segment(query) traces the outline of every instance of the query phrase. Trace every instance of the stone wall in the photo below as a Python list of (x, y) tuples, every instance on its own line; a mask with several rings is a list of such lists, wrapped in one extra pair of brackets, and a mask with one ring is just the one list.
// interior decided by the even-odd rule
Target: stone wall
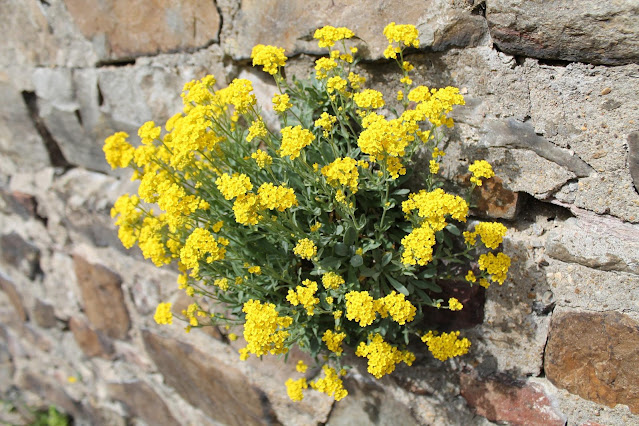
[[(73, 416), (78, 424), (332, 424), (520, 424), (621, 425), (639, 422), (639, 109), (639, 4), (634, 0), (485, 0), (374, 0), (366, 2), (347, 0), (3, 0), (0, 9), (0, 267), (0, 396), (20, 407), (53, 404)], [(470, 354), (444, 364), (421, 352), (415, 365), (376, 382), (360, 368), (346, 378), (350, 396), (338, 403), (311, 393), (301, 404), (288, 401), (282, 384), (294, 368), (275, 359), (238, 361), (239, 342), (229, 342), (225, 330), (194, 331), (186, 336), (179, 326), (159, 327), (151, 319), (157, 302), (170, 300), (179, 308), (188, 302), (175, 287), (175, 270), (155, 268), (136, 251), (122, 249), (108, 213), (117, 195), (136, 188), (106, 165), (101, 150), (103, 138), (116, 131), (134, 133), (145, 120), (163, 121), (180, 109), (179, 91), (185, 82), (212, 72), (222, 83), (240, 75), (253, 80), (258, 93), (269, 99), (274, 86), (247, 61), (253, 44), (282, 45), (290, 58), (286, 73), (305, 76), (319, 51), (312, 39), (313, 29), (328, 24), (352, 28), (358, 36), (363, 69), (372, 84), (389, 92), (397, 87), (392, 66), (380, 55), (386, 45), (381, 30), (390, 21), (417, 25), (422, 46), (409, 57), (416, 64), (415, 83), (438, 87), (455, 84), (465, 94), (467, 105), (454, 111), (457, 124), (447, 142), (445, 173), (453, 179), (474, 159), (488, 158), (500, 178), (491, 184), (497, 194), (481, 201), (510, 227), (504, 250), (514, 258), (512, 272), (505, 285), (491, 287), (464, 333), (474, 341)], [(0, 420), (21, 423), (26, 413), (3, 410)]]

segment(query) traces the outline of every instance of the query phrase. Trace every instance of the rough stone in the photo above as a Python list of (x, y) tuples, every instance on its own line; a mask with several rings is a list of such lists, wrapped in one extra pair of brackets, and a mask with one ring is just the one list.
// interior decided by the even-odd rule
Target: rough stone
[(481, 378), (474, 374), (466, 372), (460, 376), (461, 394), (472, 408), (479, 414), (492, 421), (501, 422), (507, 422), (511, 425), (552, 425), (563, 426), (567, 422), (564, 414), (558, 411), (553, 400), (548, 396), (540, 386), (520, 380), (514, 380), (504, 375)]
[(88, 323), (83, 318), (76, 316), (69, 319), (69, 327), (78, 345), (87, 357), (96, 357), (96, 356), (108, 359), (112, 357), (114, 350), (112, 343), (101, 331), (92, 329)]
[(504, 187), (503, 180), (497, 176), (484, 180), (482, 186), (476, 188), (473, 192), (473, 204), (477, 206), (472, 213), (475, 215), (495, 219), (514, 219), (519, 211), (520, 205), (520, 199), (519, 194)]
[(21, 236), (14, 232), (0, 236), (0, 252), (3, 261), (12, 266), (28, 277), (32, 281), (40, 271), (40, 250), (35, 246), (29, 242), (25, 241)]
[[(2, 82), (0, 78), (0, 99), (4, 99), (0, 104), (0, 154), (0, 166), (5, 174), (18, 171), (35, 170), (45, 167), (50, 163), (49, 156), (42, 139), (32, 121), (26, 105), (19, 91), (7, 83)], [(28, 151), (29, 155), (25, 155)]]
[(565, 307), (585, 309), (592, 311), (604, 311), (613, 310), (639, 312), (639, 275), (614, 271), (604, 271), (590, 268), (574, 263), (567, 263), (550, 259), (546, 268), (546, 276), (557, 303)]
[(84, 310), (90, 322), (95, 328), (111, 338), (120, 339), (126, 338), (130, 325), (130, 318), (124, 302), (124, 298), (121, 286), (122, 280), (119, 275), (99, 264), (92, 264), (83, 258), (77, 255), (73, 257), (75, 273), (82, 295)]
[(607, 271), (618, 271), (639, 274), (639, 259), (637, 255), (639, 251), (639, 225), (634, 225), (588, 213), (578, 218), (571, 218), (549, 233), (546, 245), (546, 253), (553, 258), (570, 263), (576, 263), (591, 268)]
[(501, 50), (510, 54), (544, 59), (587, 62), (598, 64), (616, 65), (635, 62), (639, 59), (639, 25), (636, 18), (639, 13), (639, 5), (632, 0), (624, 0), (612, 2), (601, 2), (594, 0), (585, 0), (576, 3), (570, 0), (553, 1), (552, 6), (540, 1), (514, 0), (497, 0), (487, 2), (486, 17), (494, 43)]
[(389, 43), (383, 34), (384, 27), (391, 22), (415, 25), (420, 32), (420, 48), (430, 48), (434, 50), (442, 50), (452, 47), (463, 47), (476, 45), (482, 42), (486, 31), (486, 24), (484, 18), (472, 14), (467, 4), (457, 5), (447, 1), (435, 0), (419, 3), (397, 0), (372, 2), (366, 5), (367, 20), (360, 19), (363, 10), (362, 3), (350, 0), (291, 2), (283, 3), (273, 0), (265, 1), (251, 0), (242, 2), (230, 29), (225, 31), (224, 43), (225, 49), (237, 59), (249, 58), (252, 47), (259, 43), (275, 45), (285, 48), (288, 56), (301, 53), (326, 54), (325, 49), (319, 49), (313, 36), (315, 29), (328, 25), (339, 27), (344, 26), (354, 31), (359, 39), (354, 42), (360, 49), (359, 54), (369, 59), (379, 59)]
[(420, 423), (412, 416), (407, 406), (389, 396), (384, 390), (373, 383), (346, 380), (344, 385), (349, 394), (346, 398), (336, 403), (326, 423), (327, 426), (347, 426), (388, 425), (416, 426)]
[(0, 394), (6, 394), (13, 381), (13, 375), (15, 371), (13, 360), (6, 341), (7, 340), (2, 334), (4, 333), (0, 332)]
[(30, 391), (38, 395), (47, 403), (53, 405), (77, 419), (81, 418), (82, 409), (81, 405), (67, 394), (60, 385), (52, 382), (51, 380), (40, 375), (29, 371), (23, 371), (17, 379), (17, 385), (22, 389)]
[(446, 301), (453, 296), (465, 307), (460, 311), (452, 311), (444, 309), (428, 308), (424, 310), (424, 319), (427, 324), (446, 330), (457, 330), (465, 328), (470, 328), (482, 323), (484, 319), (484, 305), (486, 298), (484, 289), (477, 285), (472, 287), (465, 281), (443, 280), (437, 282), (443, 291), (433, 296)]
[(618, 312), (593, 313), (589, 312), (564, 312), (553, 315), (550, 334), (545, 354), (545, 371), (548, 379), (557, 386), (582, 397), (611, 407), (620, 404), (628, 405), (634, 414), (639, 413), (639, 379), (636, 366), (639, 361), (639, 323)]
[(27, 312), (22, 301), (22, 297), (11, 280), (0, 273), (0, 288), (7, 296), (14, 308), (17, 318), (24, 322), (28, 320)]
[(628, 166), (630, 173), (636, 192), (639, 193), (639, 131), (635, 131), (628, 135)]
[(166, 426), (177, 425), (181, 424), (173, 416), (163, 400), (148, 384), (142, 381), (133, 381), (122, 383), (110, 383), (107, 385), (109, 393), (112, 398), (122, 403), (126, 408), (130, 415), (140, 418), (150, 425)]
[(19, 191), (7, 191), (0, 189), (0, 195), (11, 211), (24, 219), (33, 218), (37, 217), (37, 200), (33, 195), (24, 193)]
[(37, 325), (43, 328), (51, 328), (56, 326), (57, 322), (53, 306), (37, 298), (31, 313), (32, 318), (33, 318)]
[(166, 384), (172, 387), (189, 403), (200, 409), (215, 421), (231, 425), (249, 425), (266, 424), (273, 420), (270, 405), (262, 392), (247, 383), (246, 377), (239, 371), (200, 351), (191, 345), (180, 341), (159, 336), (145, 330), (142, 333), (146, 349), (163, 376)]
[(155, 0), (151, 2), (140, 0), (133, 1), (117, 0), (100, 1), (96, 0), (85, 1), (75, 0), (67, 0), (65, 4), (75, 24), (104, 60), (120, 60), (143, 55), (147, 55), (186, 49), (200, 48), (218, 40), (218, 34), (221, 22), (215, 3), (192, 0), (171, 1), (167, 0)]

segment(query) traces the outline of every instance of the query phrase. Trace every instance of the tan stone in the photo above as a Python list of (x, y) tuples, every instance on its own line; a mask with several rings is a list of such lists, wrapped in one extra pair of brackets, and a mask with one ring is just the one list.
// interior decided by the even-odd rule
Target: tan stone
[(274, 416), (267, 398), (260, 390), (248, 384), (247, 379), (239, 370), (224, 364), (218, 359), (200, 351), (193, 346), (171, 338), (165, 338), (144, 330), (142, 334), (146, 349), (164, 378), (166, 384), (172, 387), (188, 402), (198, 408), (215, 421), (230, 425), (254, 425), (267, 424), (274, 421)]
[(77, 316), (71, 318), (69, 321), (69, 327), (78, 345), (88, 357), (93, 357), (97, 356), (109, 359), (114, 351), (113, 346), (109, 339), (100, 332), (93, 330), (87, 322), (82, 318)]
[(17, 318), (23, 321), (27, 321), (27, 313), (24, 307), (21, 295), (17, 291), (15, 286), (12, 281), (5, 277), (0, 274), (0, 289), (6, 294), (14, 308), (16, 313)]
[(627, 404), (633, 413), (639, 414), (639, 373), (637, 369), (639, 362), (639, 323), (618, 312), (593, 313), (587, 312), (568, 312), (553, 315), (550, 333), (545, 355), (545, 371), (548, 379), (557, 386), (582, 397), (611, 407), (617, 404)]
[(496, 176), (492, 178), (484, 180), (483, 185), (476, 188), (473, 192), (473, 200), (477, 208), (474, 213), (484, 217), (499, 219), (514, 219), (518, 213), (519, 207), (519, 194), (504, 187), (502, 179)]
[(57, 322), (55, 315), (53, 306), (47, 303), (37, 299), (32, 311), (32, 316), (34, 320), (37, 325), (43, 328), (51, 328), (55, 326)]
[(216, 41), (220, 25), (220, 17), (213, 1), (191, 0), (174, 1), (170, 0), (105, 0), (66, 0), (66, 5), (80, 31), (95, 44), (101, 44), (100, 49), (105, 52), (106, 56), (113, 59), (132, 57), (206, 46), (211, 42)]
[(171, 426), (180, 424), (173, 416), (165, 403), (161, 398), (147, 383), (140, 381), (135, 381), (124, 383), (108, 383), (108, 389), (111, 397), (125, 405), (130, 415), (140, 418), (150, 425), (165, 426)]
[(122, 280), (120, 276), (102, 265), (92, 264), (76, 254), (73, 259), (78, 284), (81, 290), (85, 313), (90, 322), (95, 328), (111, 338), (120, 339), (125, 338), (130, 326), (130, 318), (124, 302), (124, 298), (121, 286)]

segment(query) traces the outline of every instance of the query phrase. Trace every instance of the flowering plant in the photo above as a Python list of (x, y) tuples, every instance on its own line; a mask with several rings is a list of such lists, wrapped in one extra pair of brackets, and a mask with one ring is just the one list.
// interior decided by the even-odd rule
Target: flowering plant
[[(477, 161), (469, 167), (472, 184), (465, 198), (444, 191), (438, 171), (444, 153), (439, 147), (443, 127), (454, 126), (448, 112), (465, 102), (456, 87), (433, 89), (414, 85), (409, 75), (414, 66), (404, 59), (405, 48), (418, 47), (418, 33), (414, 26), (390, 24), (383, 30), (390, 43), (384, 54), (399, 64), (402, 87), (392, 108), (379, 91), (364, 88), (365, 78), (355, 72), (355, 47), (347, 47), (354, 33), (346, 28), (323, 27), (314, 33), (320, 47), (328, 48), (328, 56), (316, 60), (315, 76), (307, 81), (287, 80), (281, 75), (287, 59), (282, 48), (259, 45), (252, 50), (253, 65), (274, 76), (278, 91), (272, 102), (281, 122), (281, 130), (267, 128), (249, 80), (235, 79), (228, 87), (216, 90), (213, 75), (186, 84), (183, 92), (184, 110), (166, 121), (165, 133), (151, 121), (139, 128), (141, 145), (134, 149), (122, 131), (106, 139), (103, 151), (111, 167), (131, 167), (139, 184), (138, 195), (124, 194), (112, 209), (124, 247), (136, 245), (159, 267), (176, 261), (180, 269), (179, 287), (197, 299), (179, 317), (188, 323), (186, 330), (207, 325), (242, 325), (246, 346), (240, 350), (240, 357), (286, 354), (294, 343), (312, 355), (323, 368), (324, 376), (309, 383), (305, 377), (285, 382), (292, 400), (301, 400), (308, 385), (339, 400), (348, 394), (340, 378), (348, 367), (343, 364), (344, 347), (354, 348), (356, 355), (368, 359), (368, 372), (377, 378), (390, 373), (402, 362), (411, 365), (416, 356), (406, 348), (411, 339), (421, 339), (435, 358), (442, 360), (468, 353), (470, 342), (456, 331), (440, 332), (424, 319), (426, 311), (439, 309), (460, 310), (464, 307), (456, 298), (438, 299), (440, 280), (463, 276), (470, 285), (503, 284), (511, 261), (503, 252), (494, 254), (507, 230), (501, 223), (484, 222), (466, 230), (470, 192), (494, 173), (486, 161)], [(171, 303), (160, 303), (154, 318), (160, 324), (172, 324)], [(432, 157), (425, 173), (415, 173), (414, 157), (418, 150)], [(202, 300), (223, 305), (226, 313), (211, 312)], [(409, 180), (423, 188), (415, 193), (406, 188)], [(297, 371), (306, 372), (306, 366), (300, 361)]]

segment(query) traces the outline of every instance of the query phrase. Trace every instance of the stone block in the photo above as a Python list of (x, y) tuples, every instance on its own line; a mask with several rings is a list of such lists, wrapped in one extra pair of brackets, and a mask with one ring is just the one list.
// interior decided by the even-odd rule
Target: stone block
[(87, 357), (96, 357), (96, 356), (108, 359), (112, 358), (114, 351), (113, 344), (101, 331), (92, 329), (91, 326), (82, 318), (78, 316), (70, 318), (69, 322), (69, 327), (79, 347), (80, 347)]
[(635, 131), (628, 135), (628, 165), (630, 173), (636, 192), (639, 193), (639, 131)]
[(473, 203), (477, 206), (472, 214), (493, 219), (515, 219), (520, 207), (520, 198), (519, 193), (510, 190), (504, 186), (503, 181), (500, 177), (496, 176), (492, 178), (484, 180), (482, 186), (476, 187), (473, 193)]
[(3, 261), (7, 264), (12, 266), (32, 280), (41, 272), (40, 265), (40, 251), (36, 246), (25, 240), (15, 232), (0, 236), (0, 253)]
[(117, 61), (143, 55), (152, 55), (157, 53), (200, 48), (218, 40), (218, 34), (221, 22), (215, 3), (195, 0), (155, 0), (151, 1), (139, 0), (130, 1), (122, 0), (66, 0), (65, 4), (76, 26), (86, 38), (91, 41), (94, 47), (104, 60)]
[(111, 398), (120, 402), (125, 406), (130, 416), (137, 417), (141, 419), (149, 425), (166, 426), (177, 426), (181, 424), (173, 416), (165, 403), (159, 395), (146, 383), (142, 381), (133, 381), (121, 383), (108, 383), (107, 388)]
[(125, 339), (130, 326), (130, 318), (125, 304), (121, 286), (122, 280), (119, 275), (102, 265), (89, 263), (86, 259), (76, 255), (73, 259), (76, 277), (81, 292), (85, 314), (95, 329), (103, 332), (106, 336), (116, 339)]
[(510, 54), (543, 59), (586, 62), (598, 64), (616, 65), (636, 62), (639, 58), (639, 24), (636, 18), (639, 13), (639, 6), (634, 0), (626, 0), (610, 2), (601, 2), (594, 0), (585, 0), (577, 2), (566, 0), (555, 1), (551, 3), (525, 0), (499, 0), (487, 2), (486, 14), (492, 39), (499, 49)]
[(498, 375), (482, 378), (473, 373), (465, 372), (460, 376), (461, 394), (476, 413), (492, 421), (501, 423), (505, 422), (514, 426), (544, 426), (549, 425), (562, 426), (566, 424), (566, 416), (557, 409), (555, 404), (549, 395), (539, 385), (520, 380), (516, 380), (504, 375)]
[(31, 312), (31, 316), (37, 325), (43, 328), (51, 328), (56, 326), (57, 322), (53, 306), (37, 298), (35, 304)]
[(0, 195), (12, 213), (16, 214), (24, 219), (33, 218), (37, 218), (37, 200), (33, 195), (24, 193), (19, 191), (7, 191), (0, 188)]
[(24, 306), (22, 297), (17, 290), (15, 284), (11, 280), (0, 273), (0, 288), (7, 296), (9, 300), (13, 306), (17, 317), (21, 321), (27, 321), (28, 317), (27, 312)]
[(605, 312), (597, 313), (589, 312), (570, 311), (554, 314), (545, 354), (545, 370), (547, 378), (556, 386), (590, 400), (613, 407), (618, 404), (628, 405), (632, 413), (639, 414), (639, 374), (636, 367), (639, 362), (639, 324), (626, 315), (616, 312)]
[(20, 389), (27, 390), (32, 392), (38, 395), (48, 404), (54, 405), (58, 409), (78, 419), (82, 416), (82, 408), (80, 403), (69, 396), (62, 388), (59, 383), (55, 383), (49, 378), (34, 372), (28, 371), (23, 371), (17, 379), (17, 383)]
[(160, 336), (144, 330), (142, 334), (147, 352), (153, 360), (168, 386), (172, 387), (188, 402), (201, 410), (214, 421), (230, 425), (256, 425), (275, 423), (275, 418), (267, 398), (261, 391), (247, 383), (247, 378), (238, 370), (228, 365), (224, 365), (221, 361), (210, 355), (202, 352), (191, 345), (177, 340)]

